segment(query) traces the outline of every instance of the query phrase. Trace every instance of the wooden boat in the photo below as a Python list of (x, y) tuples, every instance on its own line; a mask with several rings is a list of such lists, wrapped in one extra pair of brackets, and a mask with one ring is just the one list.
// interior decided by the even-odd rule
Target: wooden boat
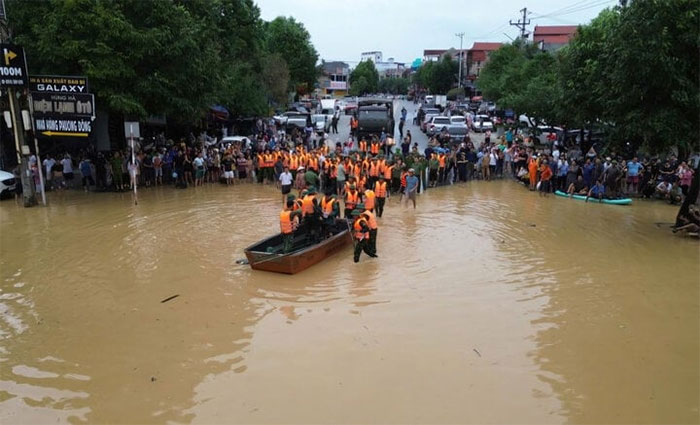
[(283, 253), (283, 241), (281, 233), (260, 241), (246, 248), (244, 252), (252, 269), (291, 274), (297, 273), (319, 262), (340, 250), (353, 240), (347, 220), (343, 219), (337, 219), (334, 225), (329, 227), (330, 236), (315, 244), (308, 231), (302, 227), (296, 231), (291, 252)]

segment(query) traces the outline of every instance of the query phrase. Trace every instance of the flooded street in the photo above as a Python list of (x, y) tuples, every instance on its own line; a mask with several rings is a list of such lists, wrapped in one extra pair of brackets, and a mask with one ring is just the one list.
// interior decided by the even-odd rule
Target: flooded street
[(23, 209), (10, 200), (0, 205), (0, 423), (639, 423), (698, 423), (700, 391), (700, 260), (697, 242), (672, 235), (667, 224), (674, 221), (677, 208), (658, 202), (636, 202), (630, 207), (590, 204), (553, 197), (541, 198), (510, 181), (480, 182), (431, 190), (418, 198), (418, 210), (404, 209), (392, 197), (379, 224), (378, 259), (363, 258), (353, 265), (352, 247), (293, 277), (257, 271), (236, 263), (245, 247), (277, 231), (281, 197), (275, 188), (247, 185), (231, 188), (215, 185), (181, 191), (168, 188), (141, 191), (139, 205), (134, 207), (130, 194), (53, 193), (48, 208)]

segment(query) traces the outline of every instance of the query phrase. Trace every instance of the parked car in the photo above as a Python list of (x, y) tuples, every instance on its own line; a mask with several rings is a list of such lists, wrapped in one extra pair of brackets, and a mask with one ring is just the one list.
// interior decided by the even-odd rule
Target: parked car
[(332, 114), (315, 114), (311, 116), (311, 118), (315, 131), (321, 136), (325, 131), (326, 133), (330, 132), (331, 123), (332, 119)]
[(311, 119), (309, 114), (297, 113), (296, 114), (290, 115), (288, 117), (285, 125), (285, 129), (289, 131), (295, 128), (303, 131), (310, 122)]
[(426, 135), (433, 136), (440, 133), (444, 129), (448, 129), (450, 125), (450, 118), (445, 116), (441, 116), (433, 116), (426, 126)]
[(472, 123), (472, 130), (476, 132), (483, 132), (487, 130), (493, 130), (493, 123), (490, 117), (486, 115), (476, 115)]
[(16, 184), (22, 184), (19, 182), (17, 182), (13, 174), (5, 171), (0, 170), (0, 199), (7, 197), (12, 197), (15, 191)]
[(242, 148), (250, 148), (251, 142), (249, 138), (244, 136), (228, 136), (221, 139), (218, 143), (218, 147), (221, 149), (225, 149), (229, 146), (237, 142), (241, 145)]
[(424, 133), (425, 132), (427, 131), (426, 126), (434, 116), (438, 116), (442, 114), (441, 113), (439, 109), (435, 108), (425, 108), (424, 111), (424, 116), (423, 121), (421, 124), (421, 129)]
[(450, 124), (448, 127), (448, 132), (450, 136), (450, 140), (459, 142), (463, 141), (466, 137), (468, 133), (468, 129), (465, 116), (462, 116), (455, 115), (450, 118)]

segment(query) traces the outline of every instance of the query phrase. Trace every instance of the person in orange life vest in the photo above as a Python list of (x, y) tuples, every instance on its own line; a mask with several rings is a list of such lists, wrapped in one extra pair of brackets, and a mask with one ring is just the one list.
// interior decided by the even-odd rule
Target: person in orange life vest
[(365, 209), (373, 211), (376, 205), (376, 195), (372, 188), (373, 187), (368, 187), (363, 193), (363, 202), (365, 206)]
[(368, 188), (373, 188), (376, 181), (377, 181), (380, 174), (380, 164), (377, 157), (373, 157), (371, 161), (368, 168), (368, 174), (369, 176), (367, 184)]
[(366, 173), (362, 172), (357, 180), (357, 187), (358, 191), (363, 192), (364, 192), (365, 189), (367, 184), (367, 180)]
[(358, 150), (361, 152), (367, 152), (368, 148), (368, 146), (367, 142), (364, 138), (360, 140), (358, 144)]
[(335, 224), (336, 220), (340, 215), (340, 211), (339, 202), (336, 197), (331, 190), (326, 190), (325, 195), (321, 200), (320, 207), (323, 219), (324, 234), (329, 236), (330, 232), (330, 228)]
[(367, 209), (364, 204), (358, 204), (356, 208), (364, 212), (360, 215), (367, 220), (368, 225), (369, 229), (369, 234), (368, 247), (372, 257), (377, 257), (376, 252), (376, 245), (377, 231), (378, 227), (375, 214), (371, 210)]
[(280, 229), (282, 234), (283, 244), (283, 252), (287, 253), (291, 251), (293, 243), (294, 233), (297, 230), (301, 213), (293, 210), (294, 204), (294, 200), (288, 200), (285, 208), (280, 214)]
[(355, 242), (354, 251), (354, 261), (355, 263), (359, 262), (360, 256), (363, 250), (369, 257), (374, 257), (377, 255), (371, 253), (368, 244), (370, 230), (367, 219), (362, 216), (362, 212), (358, 209), (353, 209), (350, 214), (353, 219), (352, 229)]
[(344, 202), (345, 206), (344, 217), (349, 218), (352, 211), (355, 207), (360, 201), (360, 197), (359, 193), (356, 188), (355, 184), (351, 184), (349, 189), (346, 191), (345, 196)]
[(438, 181), (441, 185), (445, 183), (446, 176), (446, 172), (447, 156), (444, 152), (438, 155), (439, 168), (438, 169)]
[(316, 242), (320, 241), (321, 235), (321, 212), (316, 195), (317, 193), (315, 187), (311, 186), (308, 190), (302, 201), (302, 207), (303, 223), (308, 226), (311, 238)]
[(376, 197), (375, 201), (376, 203), (376, 207), (377, 217), (382, 217), (385, 203), (387, 197), (389, 193), (388, 189), (388, 185), (386, 180), (384, 176), (380, 176), (379, 181), (375, 182), (374, 192)]
[(374, 156), (378, 155), (380, 150), (380, 145), (379, 140), (375, 137), (374, 137), (371, 142), (370, 149), (371, 154)]
[(539, 191), (540, 196), (544, 196), (546, 197), (551, 188), (551, 184), (552, 172), (547, 160), (545, 159), (540, 166), (539, 170), (540, 172), (540, 186)]

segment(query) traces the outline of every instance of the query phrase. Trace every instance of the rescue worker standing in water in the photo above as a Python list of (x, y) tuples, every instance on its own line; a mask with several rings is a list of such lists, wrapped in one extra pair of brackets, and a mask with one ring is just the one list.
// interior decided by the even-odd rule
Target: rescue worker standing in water
[(384, 208), (384, 205), (389, 192), (388, 192), (387, 188), (388, 188), (386, 180), (384, 176), (380, 176), (379, 181), (375, 185), (374, 189), (376, 208), (377, 217), (382, 217)]
[(354, 256), (354, 261), (355, 263), (359, 262), (360, 256), (363, 250), (369, 257), (376, 257), (376, 255), (371, 253), (368, 246), (370, 228), (369, 227), (366, 218), (362, 217), (361, 210), (355, 209), (350, 213), (354, 220), (352, 226), (354, 241), (355, 239)]
[(301, 215), (301, 211), (293, 211), (294, 204), (295, 204), (293, 200), (288, 200), (285, 208), (280, 214), (280, 228), (283, 240), (283, 253), (287, 253), (291, 251), (293, 246), (294, 233), (298, 227), (299, 222)]
[(376, 247), (377, 233), (378, 226), (377, 223), (376, 216), (373, 211), (368, 208), (365, 204), (360, 203), (356, 206), (358, 210), (362, 211), (361, 217), (365, 219), (369, 228), (369, 238), (367, 242), (370, 254), (369, 255), (373, 257), (377, 257), (377, 251)]

